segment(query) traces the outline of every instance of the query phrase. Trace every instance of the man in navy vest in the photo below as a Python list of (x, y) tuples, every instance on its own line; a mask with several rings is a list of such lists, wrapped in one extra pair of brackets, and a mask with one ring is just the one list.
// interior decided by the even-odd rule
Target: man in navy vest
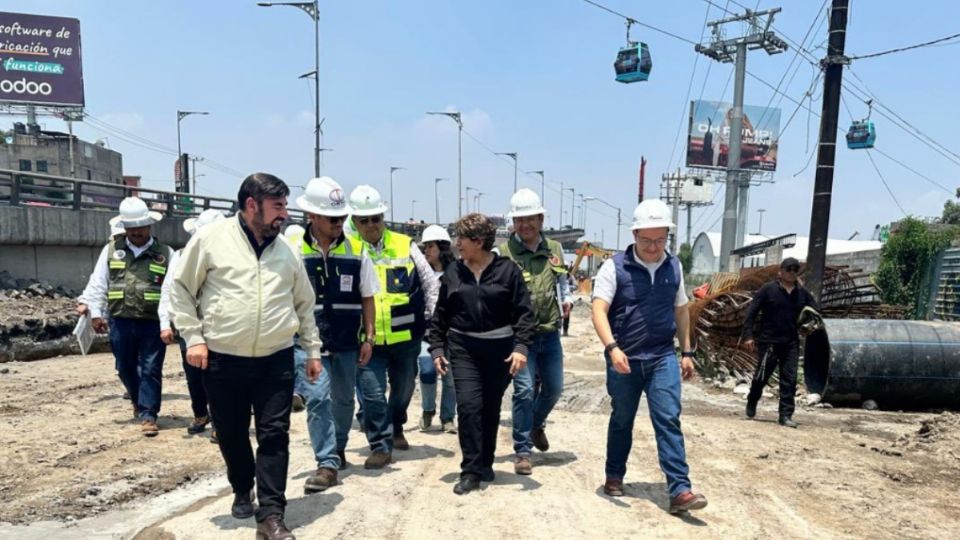
[[(593, 323), (604, 348), (607, 365), (607, 390), (612, 400), (612, 410), (608, 427), (604, 493), (610, 496), (622, 496), (627, 457), (630, 452), (634, 422), (641, 395), (646, 392), (650, 416), (656, 437), (660, 466), (666, 477), (670, 498), (669, 512), (673, 514), (705, 508), (707, 499), (691, 491), (680, 420), (681, 404), (681, 379), (690, 380), (695, 374), (689, 336), (689, 317), (681, 264), (678, 258), (664, 251), (669, 231), (674, 228), (667, 205), (659, 200), (646, 200), (635, 208), (632, 227), (635, 243), (605, 262), (596, 276), (593, 297)], [(678, 366), (674, 345), (674, 335), (678, 338), (682, 351), (681, 360)]]

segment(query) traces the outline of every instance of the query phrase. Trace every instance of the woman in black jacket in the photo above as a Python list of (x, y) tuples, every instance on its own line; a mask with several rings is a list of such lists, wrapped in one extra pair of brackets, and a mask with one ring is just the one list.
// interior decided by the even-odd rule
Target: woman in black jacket
[[(463, 456), (460, 479), (454, 488), (454, 493), (463, 494), (480, 487), (480, 480), (491, 482), (494, 478), (493, 466), (502, 397), (512, 377), (526, 366), (528, 345), (532, 342), (535, 326), (530, 297), (519, 268), (514, 262), (491, 252), (497, 228), (484, 215), (474, 213), (463, 217), (456, 223), (457, 245), (462, 260), (447, 267), (441, 282), (441, 288), (428, 338), (436, 369), (442, 375), (452, 367), (456, 395), (459, 425), (459, 440)], [(449, 362), (445, 355), (444, 346), (449, 350)]]

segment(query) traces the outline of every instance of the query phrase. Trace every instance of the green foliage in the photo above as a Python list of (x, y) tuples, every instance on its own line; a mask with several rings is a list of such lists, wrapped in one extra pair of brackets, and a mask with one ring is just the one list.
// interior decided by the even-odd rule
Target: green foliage
[(679, 258), (683, 268), (686, 273), (691, 272), (693, 264), (693, 255), (692, 246), (684, 242), (680, 247), (678, 257)]
[(909, 217), (899, 222), (896, 231), (882, 249), (879, 267), (875, 277), (875, 283), (880, 288), (882, 300), (886, 303), (911, 306), (918, 315), (925, 311), (927, 300), (927, 292), (924, 288), (924, 282), (939, 252), (949, 245), (956, 232), (954, 228), (934, 230), (927, 224), (915, 218)]
[(944, 203), (944, 207), (941, 219), (941, 223), (952, 225), (960, 225), (960, 203), (948, 200)]

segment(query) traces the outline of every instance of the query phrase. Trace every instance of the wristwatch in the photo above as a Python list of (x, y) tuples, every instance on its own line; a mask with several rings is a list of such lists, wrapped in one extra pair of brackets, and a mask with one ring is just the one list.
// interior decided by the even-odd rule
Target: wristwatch
[(691, 358), (691, 359), (695, 358), (695, 353), (692, 351), (685, 351), (681, 353), (681, 358)]
[(363, 343), (368, 344), (372, 346), (375, 346), (375, 336), (371, 336), (373, 337), (367, 337), (364, 341)]
[(609, 354), (614, 348), (618, 348), (619, 346), (616, 341), (612, 341), (604, 347), (604, 353)]

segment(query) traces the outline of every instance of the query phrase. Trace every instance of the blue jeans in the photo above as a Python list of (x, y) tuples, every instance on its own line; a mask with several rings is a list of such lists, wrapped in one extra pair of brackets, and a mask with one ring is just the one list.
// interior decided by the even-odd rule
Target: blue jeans
[(329, 355), (322, 357), (323, 370), (315, 382), (311, 383), (306, 377), (305, 366), (307, 358), (306, 352), (297, 345), (294, 350), (295, 370), (294, 392), (302, 396), (306, 402), (307, 424), (313, 450), (318, 467), (338, 469), (340, 465), (340, 460), (337, 454), (337, 439), (336, 426), (332, 409), (331, 390), (332, 367)]
[[(407, 410), (414, 390), (417, 373), (417, 360), (420, 350), (420, 341), (410, 341), (389, 345), (378, 345), (374, 347), (372, 356), (367, 365), (359, 368), (357, 376), (363, 410), (362, 420), (372, 451), (392, 452), (392, 439), (395, 434), (402, 433), (404, 424), (407, 419)], [(388, 400), (386, 393), (387, 380), (389, 375), (390, 393)]]
[[(533, 343), (529, 348), (526, 372), (518, 373), (514, 378), (513, 411), (512, 409), (514, 451), (519, 455), (529, 456), (532, 451), (531, 428), (544, 428), (548, 416), (558, 401), (563, 390), (563, 353), (559, 331), (536, 333)], [(538, 388), (534, 388), (534, 382), (538, 373), (541, 383)]]
[(159, 321), (124, 318), (111, 318), (110, 323), (110, 341), (115, 360), (115, 366), (121, 381), (134, 403), (138, 406), (140, 420), (156, 421), (161, 405), (162, 371), (166, 348), (160, 337)]
[(622, 479), (626, 472), (626, 463), (631, 449), (634, 422), (642, 393), (646, 392), (650, 416), (655, 435), (660, 467), (666, 477), (670, 496), (674, 497), (691, 489), (680, 420), (681, 406), (681, 384), (679, 364), (674, 352), (654, 360), (630, 360), (631, 373), (623, 374), (615, 372), (607, 356), (607, 390), (612, 400), (612, 409), (608, 427), (605, 472), (607, 477)]
[[(436, 413), (437, 373), (433, 361), (427, 349), (427, 344), (423, 343), (418, 361), (420, 373), (419, 377), (421, 385), (422, 408), (424, 412)], [(441, 422), (452, 422), (456, 414), (456, 400), (452, 370), (448, 369), (446, 374), (442, 378), (442, 391), (440, 415)]]

